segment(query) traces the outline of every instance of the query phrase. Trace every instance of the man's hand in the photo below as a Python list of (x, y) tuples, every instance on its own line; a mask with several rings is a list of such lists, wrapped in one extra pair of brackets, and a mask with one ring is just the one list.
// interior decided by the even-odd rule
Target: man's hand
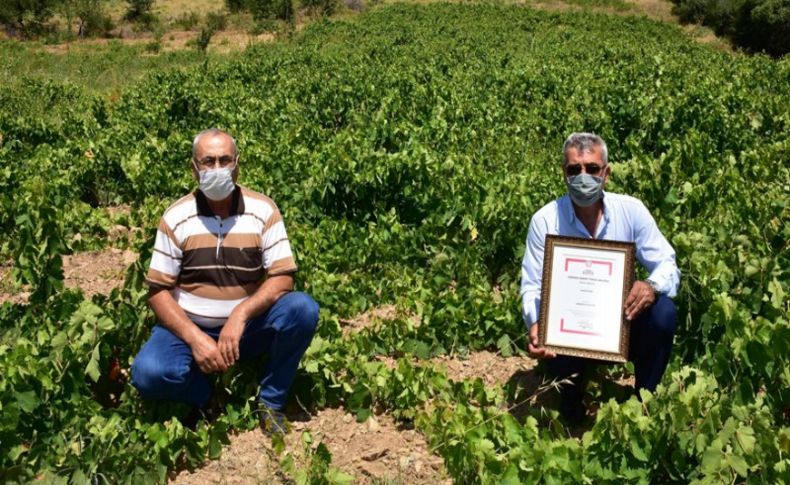
[(207, 373), (221, 372), (225, 371), (227, 367), (217, 344), (211, 337), (201, 331), (196, 331), (194, 339), (190, 345), (194, 359), (202, 372)]
[(547, 350), (539, 345), (538, 330), (538, 324), (536, 323), (532, 325), (529, 331), (529, 337), (528, 350), (530, 354), (533, 358), (552, 358), (557, 357), (555, 353)]
[(626, 318), (631, 322), (646, 309), (650, 307), (655, 302), (656, 298), (653, 288), (646, 281), (636, 281), (633, 286), (626, 300), (625, 305)]
[(220, 333), (217, 344), (225, 364), (228, 368), (240, 359), (240, 341), (245, 328), (247, 319), (245, 314), (241, 309), (239, 304), (226, 321)]

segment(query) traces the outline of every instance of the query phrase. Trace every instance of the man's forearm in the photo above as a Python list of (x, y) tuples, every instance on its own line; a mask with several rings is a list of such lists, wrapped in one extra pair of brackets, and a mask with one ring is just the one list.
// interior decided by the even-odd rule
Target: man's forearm
[(648, 278), (658, 284), (660, 292), (670, 297), (676, 296), (679, 284), (680, 273), (674, 261), (664, 261), (654, 268)]
[(241, 312), (241, 316), (246, 320), (259, 316), (265, 312), (283, 295), (293, 290), (294, 285), (293, 276), (289, 274), (285, 275), (275, 276), (269, 278), (247, 299), (244, 302), (240, 303), (235, 311)]
[(169, 330), (178, 337), (191, 346), (199, 329), (196, 324), (189, 319), (184, 311), (174, 299), (169, 291), (165, 290), (152, 290), (148, 302), (155, 314), (160, 324)]

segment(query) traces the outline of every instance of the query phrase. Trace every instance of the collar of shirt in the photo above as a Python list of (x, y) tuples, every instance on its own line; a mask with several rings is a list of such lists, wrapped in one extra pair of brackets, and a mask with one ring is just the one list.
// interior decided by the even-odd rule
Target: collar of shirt
[[(245, 212), (244, 199), (241, 194), (241, 187), (237, 184), (232, 194), (232, 198), (230, 212), (230, 216), (234, 216), (242, 214)], [(209, 206), (207, 197), (198, 189), (195, 193), (198, 215), (208, 217), (215, 218), (216, 216)]]
[[(560, 204), (563, 205), (558, 212), (562, 215), (563, 211), (566, 219), (573, 225), (579, 224), (584, 230), (585, 233), (587, 230), (580, 221), (578, 221), (573, 207), (573, 203), (569, 195), (567, 194), (560, 199)], [(606, 192), (602, 190), (603, 214), (602, 222), (596, 227), (596, 234), (591, 236), (594, 238), (601, 234), (604, 228), (611, 220), (611, 209), (606, 202)]]

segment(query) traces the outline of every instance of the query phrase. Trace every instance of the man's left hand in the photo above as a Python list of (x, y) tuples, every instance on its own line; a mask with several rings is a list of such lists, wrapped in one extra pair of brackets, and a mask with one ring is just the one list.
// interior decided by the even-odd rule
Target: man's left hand
[(625, 308), (626, 318), (631, 322), (646, 309), (650, 307), (656, 300), (655, 294), (653, 288), (646, 281), (636, 281), (633, 286), (625, 302)]
[(233, 365), (240, 357), (240, 341), (245, 328), (247, 319), (243, 312), (234, 310), (226, 321), (220, 333), (218, 340), (218, 348), (227, 366)]

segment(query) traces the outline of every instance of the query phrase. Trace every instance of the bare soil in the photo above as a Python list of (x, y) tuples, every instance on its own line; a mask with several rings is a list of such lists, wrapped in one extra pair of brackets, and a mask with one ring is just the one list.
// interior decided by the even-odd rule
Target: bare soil
[(462, 358), (456, 357), (440, 356), (430, 360), (431, 364), (445, 368), (449, 377), (453, 380), (458, 381), (469, 379), (481, 378), (488, 387), (507, 384), (516, 374), (534, 374), (533, 370), (537, 364), (537, 360), (526, 356), (519, 356), (503, 357), (496, 353), (488, 351), (473, 352)]
[(30, 292), (28, 288), (15, 289), (13, 285), (12, 277), (11, 273), (12, 269), (10, 262), (0, 266), (0, 304), (8, 302), (15, 304), (22, 304), (26, 303), (30, 295)]
[[(68, 288), (80, 287), (87, 299), (98, 293), (108, 294), (115, 288), (122, 286), (126, 268), (137, 259), (137, 254), (131, 251), (113, 248), (104, 250), (84, 252), (63, 256), (64, 285)], [(0, 266), (0, 304), (7, 302), (15, 304), (24, 304), (30, 296), (29, 288), (14, 289), (11, 277), (11, 265)]]
[(115, 288), (122, 286), (125, 271), (130, 264), (134, 263), (138, 255), (132, 251), (112, 248), (99, 251), (89, 251), (63, 257), (64, 281), (66, 287), (71, 288), (79, 287), (88, 299), (97, 293), (108, 294)]
[[(354, 483), (373, 483), (434, 484), (451, 483), (440, 457), (429, 452), (428, 445), (423, 436), (415, 430), (402, 428), (387, 414), (373, 416), (363, 423), (358, 423), (353, 415), (342, 409), (324, 409), (302, 421), (294, 422), (292, 432), (286, 436), (286, 452), (291, 453), (298, 465), (307, 466), (301, 439), (303, 432), (308, 431), (312, 436), (314, 448), (321, 441), (332, 454), (332, 466), (354, 477)], [(234, 435), (219, 460), (210, 461), (202, 469), (181, 472), (172, 482), (176, 484), (194, 484), (199, 485), (221, 483), (248, 484), (285, 482), (277, 457), (271, 447), (270, 442), (258, 429)]]
[(394, 319), (398, 317), (398, 312), (396, 306), (391, 304), (387, 304), (374, 308), (348, 319), (340, 319), (339, 322), (344, 335), (347, 335), (375, 325), (382, 322)]
[(368, 310), (353, 317), (345, 319), (340, 319), (339, 323), (345, 336), (358, 332), (364, 329), (373, 327), (398, 318), (409, 318), (416, 327), (420, 324), (419, 319), (416, 315), (408, 313), (398, 308), (392, 304), (386, 304)]

